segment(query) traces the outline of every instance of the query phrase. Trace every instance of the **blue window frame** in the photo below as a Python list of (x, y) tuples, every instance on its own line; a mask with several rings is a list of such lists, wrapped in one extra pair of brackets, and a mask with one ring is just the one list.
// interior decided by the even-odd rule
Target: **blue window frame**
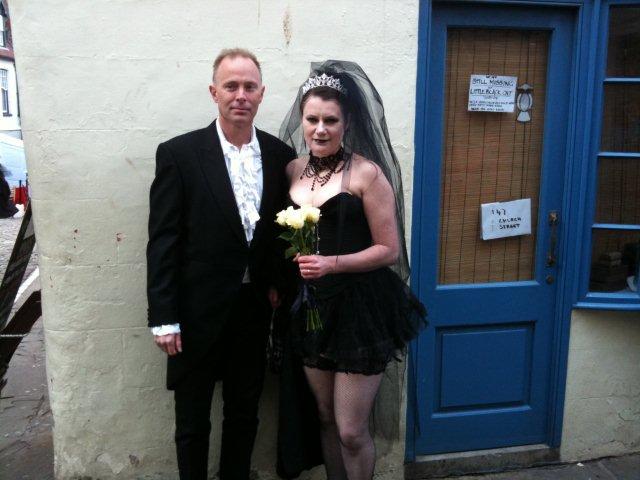
[(577, 306), (591, 308), (640, 310), (640, 294), (638, 290), (640, 274), (640, 0), (610, 0), (602, 2), (598, 15), (597, 52), (595, 66), (594, 102), (587, 196), (586, 200), (584, 241), (582, 245), (580, 279)]

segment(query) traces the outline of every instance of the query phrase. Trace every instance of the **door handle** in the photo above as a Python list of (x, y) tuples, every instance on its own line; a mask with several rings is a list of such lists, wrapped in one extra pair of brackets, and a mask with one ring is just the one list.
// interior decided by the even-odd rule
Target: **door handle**
[(548, 223), (550, 227), (550, 243), (549, 250), (546, 256), (546, 266), (550, 267), (554, 266), (557, 262), (556, 250), (557, 242), (557, 231), (558, 225), (560, 221), (558, 211), (550, 211), (548, 215)]

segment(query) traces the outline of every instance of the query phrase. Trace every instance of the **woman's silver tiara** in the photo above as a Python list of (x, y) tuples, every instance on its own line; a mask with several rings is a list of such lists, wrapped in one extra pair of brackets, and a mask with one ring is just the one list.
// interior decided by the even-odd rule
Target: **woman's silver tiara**
[(347, 90), (341, 83), (339, 79), (329, 75), (324, 74), (310, 77), (302, 86), (302, 95), (306, 94), (311, 89), (319, 87), (328, 87), (333, 89), (345, 95), (347, 94)]

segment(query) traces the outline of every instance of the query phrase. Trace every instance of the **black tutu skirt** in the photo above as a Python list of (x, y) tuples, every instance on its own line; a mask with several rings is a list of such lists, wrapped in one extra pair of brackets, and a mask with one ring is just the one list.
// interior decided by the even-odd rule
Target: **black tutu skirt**
[(297, 353), (301, 355), (306, 366), (339, 372), (373, 375), (383, 372), (388, 362), (394, 359), (399, 360), (407, 345), (426, 324), (426, 312), (424, 307), (397, 274), (389, 268), (381, 268), (370, 272), (328, 275), (308, 285), (319, 312), (323, 328), (315, 330), (306, 330), (306, 310), (304, 306), (294, 313), (292, 320), (293, 343)]

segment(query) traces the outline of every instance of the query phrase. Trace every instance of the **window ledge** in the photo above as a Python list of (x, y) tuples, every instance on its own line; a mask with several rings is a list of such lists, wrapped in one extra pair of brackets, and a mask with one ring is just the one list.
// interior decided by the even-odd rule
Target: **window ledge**
[(604, 310), (619, 311), (640, 311), (640, 300), (636, 303), (622, 303), (612, 300), (593, 301), (585, 300), (576, 302), (572, 307), (579, 309)]

